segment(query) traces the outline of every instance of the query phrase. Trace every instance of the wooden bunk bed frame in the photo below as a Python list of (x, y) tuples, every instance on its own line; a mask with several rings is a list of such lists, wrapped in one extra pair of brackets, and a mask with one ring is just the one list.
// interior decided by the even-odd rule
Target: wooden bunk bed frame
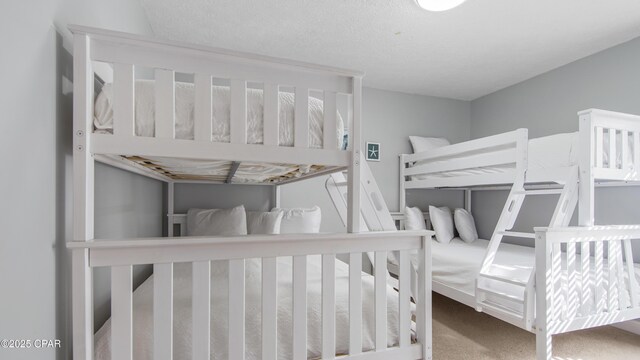
[[(294, 273), (305, 275), (308, 255), (322, 255), (322, 358), (336, 358), (335, 280), (333, 267), (337, 254), (349, 254), (349, 350), (344, 359), (431, 359), (431, 312), (430, 231), (360, 233), (360, 165), (362, 73), (323, 66), (154, 39), (117, 32), (71, 25), (74, 40), (73, 239), (67, 245), (72, 254), (73, 354), (77, 360), (94, 359), (93, 287), (92, 270), (96, 267), (111, 268), (112, 356), (120, 360), (131, 359), (134, 339), (132, 329), (132, 265), (154, 264), (153, 346), (154, 359), (171, 359), (173, 342), (173, 262), (189, 262), (193, 264), (193, 329), (193, 355), (204, 360), (214, 351), (210, 345), (210, 260), (229, 260), (229, 359), (245, 359), (245, 258), (262, 258), (262, 310), (264, 314), (276, 314), (276, 257), (293, 256)], [(195, 181), (177, 178), (141, 164), (138, 160), (153, 157), (318, 165), (320, 170), (300, 179), (340, 169), (348, 170), (348, 234), (249, 235), (240, 237), (205, 237), (107, 240), (94, 238), (94, 164), (96, 160), (167, 182), (169, 190), (169, 214), (173, 220), (173, 183)], [(352, 100), (352, 119), (349, 129), (351, 148), (339, 151), (336, 141), (336, 111), (324, 112), (324, 149), (309, 148), (308, 89), (324, 91), (324, 107), (334, 111), (336, 93), (347, 94)], [(155, 69), (156, 89), (155, 137), (136, 136), (134, 131), (135, 73), (137, 66)], [(175, 139), (174, 92), (175, 72), (195, 74), (195, 140)], [(97, 62), (112, 64), (114, 89), (114, 125), (112, 134), (95, 133), (93, 126), (94, 86), (95, 72), (106, 67)], [(230, 143), (211, 142), (211, 77), (230, 79), (231, 104)], [(386, 256), (389, 251), (399, 252), (402, 269), (399, 286), (399, 345), (387, 347)], [(293, 359), (307, 359), (306, 276), (293, 276)], [(248, 81), (264, 83), (264, 144), (246, 144), (246, 93)], [(295, 87), (295, 147), (278, 146), (278, 86)], [(409, 250), (420, 252), (419, 289), (415, 321), (417, 329), (412, 342)], [(363, 301), (375, 301), (375, 351), (363, 352), (362, 319)], [(376, 258), (374, 299), (363, 299), (361, 289), (362, 255), (374, 251)], [(277, 359), (276, 315), (262, 318), (262, 359)], [(206, 183), (217, 183), (222, 179), (209, 179)], [(279, 184), (299, 179), (283, 179)], [(224, 181), (231, 181), (232, 170)]]
[[(494, 230), (477, 279), (475, 295), (470, 295), (445, 284), (433, 281), (433, 290), (521, 328), (537, 333), (537, 359), (552, 359), (552, 335), (570, 331), (617, 323), (640, 318), (640, 300), (637, 295), (639, 285), (635, 282), (631, 241), (640, 241), (640, 225), (594, 226), (594, 190), (597, 184), (605, 186), (625, 186), (640, 181), (640, 116), (591, 109), (579, 112), (579, 156), (577, 165), (542, 169), (528, 169), (528, 134), (526, 128), (439, 148), (427, 152), (400, 155), (400, 210), (404, 210), (407, 189), (465, 189), (465, 208), (471, 212), (471, 191), (478, 190), (509, 189), (510, 193)], [(534, 267), (525, 271), (504, 271), (492, 265), (503, 237), (535, 238), (536, 259)], [(549, 225), (545, 227), (536, 227), (531, 234), (511, 231), (526, 196), (556, 194), (560, 196)], [(495, 166), (503, 167), (503, 171), (446, 177), (422, 177), (418, 176)], [(524, 291), (518, 297), (488, 289), (487, 284), (496, 282), (521, 287)], [(521, 304), (521, 312), (502, 306), (491, 299)], [(576, 207), (579, 207), (579, 227), (570, 227), (569, 223)], [(481, 152), (470, 161), (468, 154)], [(603, 159), (605, 152), (610, 156), (607, 164)], [(605, 249), (616, 256), (605, 256)], [(604, 270), (608, 271), (606, 285)], [(622, 299), (625, 292), (629, 299)], [(577, 254), (591, 254), (581, 257)]]

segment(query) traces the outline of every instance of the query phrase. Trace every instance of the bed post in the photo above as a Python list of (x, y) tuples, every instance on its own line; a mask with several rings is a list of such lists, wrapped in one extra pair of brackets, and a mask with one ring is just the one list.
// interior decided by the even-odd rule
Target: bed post
[(579, 226), (594, 226), (594, 192), (595, 184), (592, 170), (594, 145), (593, 124), (590, 110), (578, 113), (579, 117), (579, 152), (580, 156), (579, 163)]
[(348, 186), (348, 201), (347, 224), (347, 231), (350, 233), (356, 233), (361, 231), (360, 217), (361, 169), (361, 133), (361, 125), (362, 85), (362, 77), (353, 77), (353, 120), (352, 129), (350, 129), (351, 156), (349, 165)]
[[(74, 132), (73, 137), (73, 240), (78, 242), (92, 240), (94, 236), (94, 161), (93, 156), (90, 152), (89, 135), (92, 129), (93, 111), (93, 74), (90, 55), (90, 37), (86, 34), (74, 34), (74, 45), (73, 49), (74, 59), (73, 90), (74, 94), (73, 115)], [(89, 265), (89, 254), (88, 249), (78, 248), (72, 251), (72, 293), (73, 359), (78, 360), (93, 360), (93, 287), (92, 270)]]
[(551, 307), (553, 298), (552, 285), (553, 280), (549, 273), (549, 265), (551, 261), (551, 248), (547, 241), (546, 232), (544, 228), (536, 229), (535, 257), (536, 275), (536, 360), (552, 360), (552, 333), (550, 327), (550, 317), (552, 309)]
[(174, 182), (167, 182), (167, 202), (168, 220), (167, 237), (174, 237), (174, 198), (175, 200), (174, 193)]

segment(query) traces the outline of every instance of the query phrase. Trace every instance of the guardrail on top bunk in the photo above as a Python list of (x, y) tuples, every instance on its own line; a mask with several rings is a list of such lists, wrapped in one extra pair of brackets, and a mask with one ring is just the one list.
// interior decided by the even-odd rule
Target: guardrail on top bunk
[[(473, 186), (491, 184), (508, 184), (513, 183), (519, 179), (524, 180), (524, 176), (527, 166), (528, 140), (528, 129), (519, 129), (513, 131), (451, 145), (420, 153), (400, 155), (400, 175), (401, 195), (404, 189)], [(464, 175), (452, 177), (437, 177), (441, 173), (448, 173), (476, 168), (493, 167), (504, 167), (504, 171), (474, 175)], [(473, 158), (468, 156), (474, 154)]]
[(640, 318), (640, 287), (637, 282), (640, 271), (634, 266), (631, 242), (640, 242), (640, 225), (613, 225), (611, 226), (548, 228), (536, 228), (536, 323), (538, 360), (551, 359), (552, 344), (551, 339), (552, 335)]
[[(339, 150), (337, 135), (337, 95), (342, 94), (352, 97), (352, 123), (347, 126), (351, 144), (359, 144), (362, 72), (353, 71), (219, 49), (160, 40), (112, 31), (76, 26), (70, 26), (74, 36), (74, 79), (76, 95), (74, 101), (75, 110), (85, 122), (75, 124), (76, 146), (89, 147), (91, 152), (97, 154), (158, 156), (197, 159), (348, 166), (350, 160), (349, 151)], [(113, 123), (113, 134), (93, 134), (94, 62), (108, 63), (113, 65)], [(135, 73), (138, 66), (155, 72), (155, 137), (135, 136)], [(195, 91), (194, 140), (175, 139), (175, 77), (176, 73), (193, 74)], [(212, 142), (212, 79), (223, 79), (230, 82), (230, 143)], [(259, 83), (263, 85), (264, 113), (264, 144), (247, 144), (247, 83)], [(279, 91), (281, 87), (294, 88), (294, 147), (279, 146)], [(323, 149), (310, 148), (309, 131), (309, 91), (322, 92), (324, 101)]]
[(594, 186), (596, 180), (627, 181), (640, 181), (640, 116), (596, 109), (590, 109), (579, 112), (580, 154), (579, 164), (580, 168), (580, 190), (579, 223), (583, 226), (589, 226), (594, 224)]

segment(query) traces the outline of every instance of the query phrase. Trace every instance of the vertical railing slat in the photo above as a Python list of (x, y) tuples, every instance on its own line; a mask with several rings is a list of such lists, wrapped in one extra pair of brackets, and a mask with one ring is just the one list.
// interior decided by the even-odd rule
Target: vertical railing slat
[(337, 96), (336, 92), (326, 91), (324, 92), (323, 113), (324, 117), (323, 136), (323, 148), (326, 149), (334, 150), (338, 148), (337, 130)]
[(614, 169), (617, 167), (617, 158), (616, 137), (616, 130), (610, 127), (609, 132), (609, 165), (608, 163), (609, 168)]
[(611, 240), (607, 241), (608, 247), (608, 259), (607, 263), (608, 267), (607, 269), (608, 273), (607, 285), (608, 303), (607, 311), (612, 312), (619, 309), (618, 308), (619, 295), (618, 291), (616, 271), (617, 271), (617, 264), (618, 258), (617, 253), (618, 249), (617, 242), (618, 241)]
[(207, 74), (195, 74), (194, 79), (195, 92), (194, 123), (194, 140), (199, 141), (212, 141), (212, 83), (211, 76)]
[(153, 306), (154, 320), (153, 346), (154, 360), (171, 360), (173, 353), (173, 263), (166, 264), (154, 264), (153, 268), (154, 284), (154, 297)]
[(336, 342), (335, 307), (335, 268), (336, 254), (324, 254), (322, 257), (322, 359), (334, 359), (336, 353), (335, 340)]
[(381, 351), (387, 349), (387, 298), (386, 294), (387, 278), (387, 251), (377, 251), (375, 254), (375, 262), (374, 266), (375, 284), (375, 347), (376, 351)]
[(568, 301), (568, 316), (570, 320), (576, 317), (578, 308), (578, 300), (577, 283), (576, 285), (578, 279), (576, 267), (576, 244), (573, 242), (569, 242), (567, 245), (567, 257)]
[(277, 288), (277, 258), (262, 258), (262, 360), (277, 360)]
[(618, 290), (618, 297), (619, 309), (622, 310), (627, 307), (627, 299), (624, 295), (625, 291), (624, 272), (624, 268), (622, 250), (622, 244), (620, 240), (615, 240), (616, 246), (616, 278)]
[(633, 158), (634, 156), (633, 163), (634, 169), (636, 172), (640, 171), (640, 131), (634, 131), (633, 136), (633, 149), (634, 153)]
[(552, 244), (551, 270), (550, 270), (552, 281), (551, 287), (554, 289), (558, 288), (558, 290), (553, 298), (554, 303), (553, 306), (553, 313), (552, 315), (554, 319), (565, 319), (566, 311), (567, 288), (562, 277), (562, 271), (561, 248), (560, 243), (557, 242)]
[(167, 138), (171, 139), (175, 138), (175, 74), (173, 70), (155, 69), (155, 136), (159, 138)]
[(245, 259), (229, 260), (229, 311), (228, 318), (229, 327), (228, 332), (229, 338), (229, 359), (236, 359), (240, 360), (245, 359)]
[(603, 166), (604, 154), (603, 150), (604, 142), (604, 131), (602, 127), (598, 126), (596, 128), (595, 126), (596, 136), (596, 167), (598, 168), (602, 168)]
[(622, 138), (621, 147), (621, 169), (626, 170), (630, 169), (627, 165), (629, 162), (629, 157), (633, 155), (629, 153), (629, 132), (626, 130), (622, 130), (621, 133), (621, 140)]
[(309, 89), (302, 87), (296, 87), (295, 90), (294, 123), (294, 146), (296, 147), (309, 148)]
[(124, 266), (113, 266), (111, 269), (111, 289), (112, 299), (111, 303), (112, 341), (112, 359), (131, 360), (133, 347), (132, 318), (132, 265), (126, 265)]
[(306, 255), (293, 256), (293, 360), (303, 359), (307, 359), (307, 259)]
[(581, 312), (582, 316), (590, 315), (590, 302), (592, 293), (591, 290), (591, 267), (590, 262), (591, 258), (590, 253), (590, 246), (589, 242), (582, 242), (581, 245)]
[(119, 136), (123, 136), (127, 137), (135, 135), (134, 111), (135, 107), (134, 78), (134, 67), (132, 64), (114, 63), (114, 95), (113, 102), (113, 134)]
[(623, 243), (625, 255), (625, 260), (627, 267), (627, 273), (629, 281), (629, 288), (631, 304), (632, 308), (636, 307), (640, 307), (640, 305), (638, 302), (638, 285), (636, 282), (634, 264), (631, 243), (629, 239), (624, 239)]
[(603, 247), (603, 243), (600, 239), (599, 241), (595, 241), (594, 249), (595, 273), (594, 289), (595, 297), (595, 308), (596, 314), (601, 314), (604, 310), (604, 306), (605, 304), (604, 299), (603, 278), (604, 280), (603, 267), (604, 254)]
[(411, 266), (409, 253), (406, 249), (399, 252), (399, 344), (400, 348), (409, 346), (411, 342), (410, 335), (411, 318), (410, 307), (410, 296), (411, 286), (410, 277)]
[(211, 282), (210, 275), (211, 263), (208, 261), (201, 261), (192, 263), (192, 269), (193, 273), (192, 278), (193, 285), (192, 312), (193, 323), (192, 326), (192, 352), (194, 360), (209, 360), (211, 349), (210, 340), (210, 326), (211, 316), (210, 312), (211, 296)]
[(230, 90), (230, 139), (231, 143), (246, 144), (247, 140), (247, 84), (245, 80), (232, 79), (230, 82), (231, 89)]
[(351, 253), (349, 259), (349, 355), (361, 354), (362, 350), (362, 281), (361, 277), (362, 271), (362, 253)]
[(431, 242), (431, 237), (422, 237), (422, 247), (418, 251), (418, 285), (417, 290), (418, 292), (416, 306), (416, 334), (418, 342), (422, 344), (423, 348), (423, 359), (432, 359), (432, 296), (431, 285), (432, 281)]
[(275, 146), (279, 146), (279, 108), (280, 104), (279, 97), (279, 88), (278, 84), (264, 83), (263, 104), (264, 122), (263, 126), (264, 130), (264, 145)]

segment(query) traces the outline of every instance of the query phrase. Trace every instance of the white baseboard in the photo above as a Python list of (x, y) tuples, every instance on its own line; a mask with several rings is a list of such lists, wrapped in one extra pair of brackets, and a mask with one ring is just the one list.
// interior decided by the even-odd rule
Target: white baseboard
[(626, 322), (615, 324), (613, 326), (621, 329), (635, 334), (640, 335), (640, 320), (632, 320)]

